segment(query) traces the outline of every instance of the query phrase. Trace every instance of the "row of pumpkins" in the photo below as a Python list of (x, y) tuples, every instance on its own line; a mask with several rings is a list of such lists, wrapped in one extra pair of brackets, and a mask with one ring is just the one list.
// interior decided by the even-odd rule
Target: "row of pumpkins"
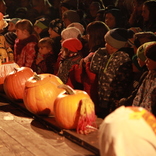
[(56, 76), (52, 74), (38, 74), (34, 73), (32, 69), (27, 67), (20, 67), (15, 63), (9, 62), (0, 65), (0, 91), (4, 91), (7, 96), (10, 100), (16, 100), (14, 101), (22, 100), (27, 110), (34, 114), (41, 115), (54, 116), (56, 121), (60, 127), (67, 129), (76, 129), (78, 133), (85, 134), (89, 133), (91, 131), (95, 129), (96, 123), (95, 124), (96, 117), (95, 113), (94, 104), (87, 93), (81, 90), (75, 90), (70, 87), (66, 85)]

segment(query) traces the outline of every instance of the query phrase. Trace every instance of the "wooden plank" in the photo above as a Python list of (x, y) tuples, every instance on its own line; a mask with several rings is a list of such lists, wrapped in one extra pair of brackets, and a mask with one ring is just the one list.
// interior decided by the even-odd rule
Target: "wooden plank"
[[(87, 135), (85, 135), (77, 134), (75, 130), (69, 130), (61, 129), (55, 120), (55, 118), (53, 117), (48, 117), (38, 116), (31, 113), (27, 110), (26, 109), (23, 103), (19, 103), (12, 101), (11, 100), (11, 104), (16, 105), (14, 106), (19, 107), (20, 110), (24, 111), (27, 115), (32, 117), (37, 120), (49, 129), (56, 133), (57, 133), (63, 137), (67, 138), (73, 142), (90, 151), (96, 155), (99, 155), (98, 138), (98, 131), (93, 132)], [(103, 120), (98, 118), (97, 121), (96, 120), (98, 127), (101, 123), (102, 121)], [(3, 94), (3, 98), (6, 98), (8, 100), (6, 96), (4, 95)], [(2, 96), (0, 93), (0, 97)]]
[[(15, 156), (13, 155), (20, 156), (45, 156), (43, 155), (48, 156), (54, 155), (59, 156), (73, 156), (77, 155), (82, 156), (87, 155), (94, 156), (94, 154), (77, 145), (72, 143), (63, 136), (61, 136), (47, 129), (42, 125), (40, 124), (35, 119), (26, 117), (25, 114), (15, 112), (16, 109), (10, 105), (7, 105), (2, 103), (2, 106), (0, 106), (0, 155), (3, 156)], [(11, 111), (12, 113), (10, 113), (10, 109)]]

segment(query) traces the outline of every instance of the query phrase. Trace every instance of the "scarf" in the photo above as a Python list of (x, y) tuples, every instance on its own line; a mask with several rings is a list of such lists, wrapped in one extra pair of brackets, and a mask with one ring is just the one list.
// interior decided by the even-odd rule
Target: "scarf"
[(71, 70), (73, 65), (78, 64), (79, 64), (80, 61), (82, 57), (78, 54), (76, 55), (71, 56), (73, 57), (69, 57), (65, 59), (61, 60), (59, 70), (57, 75), (63, 82), (64, 83), (66, 84), (69, 78), (69, 76), (70, 70)]

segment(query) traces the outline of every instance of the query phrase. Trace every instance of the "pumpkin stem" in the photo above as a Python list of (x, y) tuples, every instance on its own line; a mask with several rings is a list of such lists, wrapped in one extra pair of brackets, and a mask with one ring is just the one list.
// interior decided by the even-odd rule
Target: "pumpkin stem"
[(40, 79), (41, 81), (41, 77), (38, 75), (37, 74), (37, 73), (34, 73), (33, 80), (39, 81)]
[(17, 72), (18, 70), (19, 69), (14, 67), (14, 71)]
[(74, 89), (73, 89), (68, 85), (62, 84), (57, 87), (60, 88), (67, 90), (66, 91), (66, 93), (70, 95), (74, 95), (75, 93)]

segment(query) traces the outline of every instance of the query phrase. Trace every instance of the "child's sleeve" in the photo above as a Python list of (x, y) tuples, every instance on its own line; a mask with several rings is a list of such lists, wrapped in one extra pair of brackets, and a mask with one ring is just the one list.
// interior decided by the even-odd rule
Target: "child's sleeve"
[(107, 61), (108, 57), (109, 57), (107, 52), (105, 48), (101, 48), (99, 49), (93, 54), (90, 64), (90, 70), (95, 73), (98, 74), (99, 70), (100, 69), (102, 65), (100, 65), (104, 63), (103, 62)]

